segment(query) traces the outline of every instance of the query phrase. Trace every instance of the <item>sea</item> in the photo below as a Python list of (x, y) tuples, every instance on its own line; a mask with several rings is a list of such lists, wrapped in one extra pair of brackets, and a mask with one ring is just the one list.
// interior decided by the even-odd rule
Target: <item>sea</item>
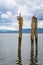
[(17, 33), (0, 33), (0, 65), (43, 65), (43, 34), (39, 33), (41, 34), (38, 34), (38, 53), (36, 53), (35, 48), (36, 48), (35, 45), (35, 39), (34, 42), (34, 53), (32, 55), (31, 48), (31, 44), (30, 33), (23, 33), (22, 36), (21, 46), (21, 50), (19, 56), (18, 55), (18, 43), (19, 39), (18, 41), (19, 37), (19, 34)]

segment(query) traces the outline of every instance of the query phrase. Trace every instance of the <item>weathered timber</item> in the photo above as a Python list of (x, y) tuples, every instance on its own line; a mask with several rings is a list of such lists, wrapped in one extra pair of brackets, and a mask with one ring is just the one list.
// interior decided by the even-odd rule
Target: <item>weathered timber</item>
[(22, 34), (22, 30), (23, 22), (23, 18), (21, 16), (21, 12), (19, 16), (17, 16), (17, 20), (19, 21), (19, 32), (18, 43), (18, 64), (21, 65), (22, 65), (21, 62), (21, 46)]
[(38, 32), (37, 27), (38, 29), (37, 17), (33, 16), (32, 18), (31, 29), (31, 46), (32, 44), (34, 49), (34, 37), (35, 39), (35, 45), (38, 51), (38, 46), (37, 48), (38, 44)]

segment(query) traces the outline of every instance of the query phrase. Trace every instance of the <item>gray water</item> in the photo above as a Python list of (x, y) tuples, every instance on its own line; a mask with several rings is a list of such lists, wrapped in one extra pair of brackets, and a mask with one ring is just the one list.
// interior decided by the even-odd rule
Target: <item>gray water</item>
[[(17, 64), (18, 56), (18, 34), (14, 34), (8, 33), (10, 34), (6, 33), (0, 33), (0, 65), (21, 65), (19, 64)], [(30, 58), (31, 60), (31, 47), (30, 34), (23, 34), (22, 37), (21, 52), (21, 64), (23, 65), (30, 65), (31, 63)], [(38, 34), (38, 54), (37, 61), (38, 59), (37, 64), (38, 65), (43, 65), (43, 34)]]

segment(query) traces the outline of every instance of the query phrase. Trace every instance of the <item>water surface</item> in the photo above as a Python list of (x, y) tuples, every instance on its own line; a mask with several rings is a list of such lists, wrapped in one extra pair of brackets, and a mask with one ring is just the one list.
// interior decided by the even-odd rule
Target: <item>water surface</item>
[[(8, 33), (10, 34), (6, 33), (0, 33), (0, 65), (21, 65), (17, 63), (18, 61), (16, 60), (20, 60), (18, 58), (18, 39), (19, 35), (18, 34), (14, 34)], [(23, 34), (22, 37), (21, 50), (21, 64), (24, 65), (30, 65), (31, 63), (30, 58), (31, 60), (31, 45), (30, 34)], [(39, 65), (43, 65), (43, 34), (38, 34), (38, 54), (37, 61), (38, 59), (37, 64)]]

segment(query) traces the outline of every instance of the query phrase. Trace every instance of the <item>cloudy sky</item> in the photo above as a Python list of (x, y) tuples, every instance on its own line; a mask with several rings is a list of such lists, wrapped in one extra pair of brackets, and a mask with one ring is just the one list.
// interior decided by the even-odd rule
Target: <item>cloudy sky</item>
[(14, 30), (18, 30), (18, 24), (17, 17), (21, 11), (21, 14), (23, 18), (23, 28), (31, 28), (31, 19), (33, 15), (37, 17), (38, 19), (38, 28), (43, 28), (43, 0), (0, 0), (0, 29), (5, 29)]

